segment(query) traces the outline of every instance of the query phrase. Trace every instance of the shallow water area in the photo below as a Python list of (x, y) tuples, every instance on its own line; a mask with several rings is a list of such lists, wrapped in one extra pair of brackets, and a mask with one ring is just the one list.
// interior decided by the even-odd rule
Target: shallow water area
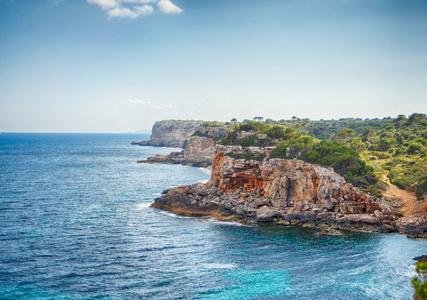
[(411, 299), (413, 292), (409, 280), (415, 274), (413, 257), (426, 254), (427, 242), (389, 234), (343, 232), (342, 236), (319, 236), (315, 230), (271, 225), (246, 226), (204, 218), (183, 217), (149, 207), (155, 198), (159, 197), (164, 189), (209, 179), (209, 173), (206, 169), (175, 165), (139, 164), (135, 162), (156, 154), (167, 154), (174, 149), (132, 146), (130, 141), (147, 139), (149, 136), (130, 134), (31, 134), (1, 133), (0, 143), (0, 299), (296, 299)]

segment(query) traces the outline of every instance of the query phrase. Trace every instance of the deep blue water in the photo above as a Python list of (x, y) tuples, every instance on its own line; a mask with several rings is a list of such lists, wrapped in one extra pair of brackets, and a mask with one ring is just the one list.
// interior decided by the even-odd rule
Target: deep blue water
[(131, 146), (130, 141), (145, 139), (149, 136), (130, 134), (22, 134), (2, 133), (0, 137), (0, 299), (411, 299), (413, 292), (409, 282), (414, 273), (414, 257), (427, 253), (427, 242), (407, 238), (403, 236), (372, 233), (346, 233), (340, 237), (316, 236), (316, 231), (275, 226), (242, 226), (205, 219), (180, 217), (148, 207), (163, 189), (208, 179), (210, 174), (204, 169), (174, 165), (158, 165), (138, 164), (134, 162), (158, 153), (169, 153), (172, 149)]

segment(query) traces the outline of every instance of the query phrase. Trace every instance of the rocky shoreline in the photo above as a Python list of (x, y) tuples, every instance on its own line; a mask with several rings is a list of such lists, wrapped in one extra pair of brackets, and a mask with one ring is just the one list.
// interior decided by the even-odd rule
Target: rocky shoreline
[(154, 164), (158, 163), (163, 164), (179, 164), (198, 167), (211, 167), (215, 151), (214, 143), (212, 138), (202, 137), (197, 136), (193, 136), (186, 140), (186, 145), (185, 149), (179, 152), (172, 152), (167, 155), (161, 155), (159, 154), (148, 158), (147, 160), (137, 161), (137, 163), (147, 163)]
[(137, 161), (138, 163), (161, 164), (179, 164), (198, 167), (210, 167), (215, 153), (215, 141), (226, 136), (229, 129), (228, 127), (218, 127), (200, 126), (201, 121), (178, 121), (171, 120), (167, 121), (160, 121), (155, 123), (152, 130), (152, 134), (149, 141), (131, 142), (132, 145), (162, 147), (174, 147), (183, 148), (183, 150), (178, 152), (172, 152), (167, 155), (156, 155), (145, 160)]
[(161, 209), (188, 216), (211, 216), (220, 220), (236, 221), (246, 224), (265, 222), (272, 222), (286, 226), (292, 225), (319, 229), (326, 234), (339, 234), (339, 230), (374, 231), (378, 232), (406, 234), (410, 237), (427, 238), (427, 216), (400, 217), (396, 210), (399, 204), (384, 198), (377, 198), (362, 191), (347, 182), (331, 169), (297, 160), (270, 159), (254, 160), (235, 158), (236, 154), (257, 156), (261, 153), (268, 155), (268, 151), (260, 148), (246, 148), (227, 146), (217, 146), (212, 166), (212, 176), (209, 182), (205, 184), (199, 183), (175, 188), (163, 191), (162, 197), (156, 199), (152, 206)]

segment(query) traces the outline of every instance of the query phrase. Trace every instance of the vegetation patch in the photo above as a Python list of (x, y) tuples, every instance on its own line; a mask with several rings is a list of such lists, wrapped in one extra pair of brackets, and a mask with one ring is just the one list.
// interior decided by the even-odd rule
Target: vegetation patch
[(266, 159), (266, 154), (264, 153), (260, 153), (256, 154), (252, 153), (247, 153), (229, 153), (226, 155), (236, 159), (240, 159), (253, 160), (260, 161), (264, 160), (265, 157)]
[(412, 285), (415, 290), (415, 293), (419, 300), (427, 300), (427, 262), (421, 261), (420, 261), (416, 263), (416, 271), (418, 275), (411, 280)]
[(200, 124), (200, 126), (207, 127), (222, 127), (226, 126), (226, 123), (222, 122), (214, 121), (205, 121)]
[(270, 157), (277, 157), (286, 159), (297, 158), (309, 162), (332, 167), (349, 182), (378, 197), (381, 192), (379, 188), (384, 189), (379, 180), (387, 171), (391, 182), (402, 189), (408, 189), (415, 192), (420, 200), (427, 191), (427, 122), (425, 114), (415, 113), (407, 117), (401, 114), (395, 118), (388, 117), (383, 119), (357, 119), (351, 118), (335, 120), (325, 120), (315, 121), (294, 117), (290, 120), (274, 120), (257, 117), (252, 121), (248, 120), (238, 123), (236, 119), (232, 120), (233, 130), (219, 143), (225, 145), (235, 145), (245, 147), (253, 146), (262, 147), (275, 147)]

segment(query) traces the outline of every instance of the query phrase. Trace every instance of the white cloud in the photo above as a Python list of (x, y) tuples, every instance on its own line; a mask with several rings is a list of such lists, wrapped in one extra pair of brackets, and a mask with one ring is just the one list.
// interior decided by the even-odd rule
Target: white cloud
[(158, 110), (173, 109), (177, 107), (171, 104), (161, 104), (157, 106), (150, 106), (149, 108), (152, 110)]
[(152, 103), (149, 101), (140, 100), (136, 99), (128, 99), (127, 103), (132, 104), (138, 104), (147, 105)]
[(135, 12), (125, 7), (118, 7), (111, 9), (107, 12), (110, 17), (121, 17), (126, 18), (124, 17), (134, 18), (138, 17), (138, 14)]
[(160, 0), (157, 4), (157, 5), (162, 12), (167, 13), (174, 13), (178, 14), (182, 12), (183, 10), (179, 7), (174, 4), (169, 0)]
[(143, 15), (147, 15), (153, 12), (153, 7), (149, 5), (144, 5), (142, 6), (135, 6), (134, 8), (135, 12), (141, 15), (141, 14)]
[[(107, 10), (107, 14), (111, 17), (132, 18), (136, 18), (141, 15), (146, 15), (150, 14), (154, 12), (153, 6), (146, 4), (151, 3), (156, 3), (160, 11), (165, 13), (172, 14), (180, 14), (183, 10), (179, 7), (174, 4), (169, 0), (87, 0), (88, 3), (97, 5), (104, 10)], [(64, 0), (48, 0), (55, 2)], [(137, 4), (145, 4), (143, 5), (135, 5)]]
[(111, 9), (119, 6), (119, 5), (118, 1), (114, 0), (86, 0), (89, 2), (87, 3), (95, 4), (99, 6), (103, 9), (105, 10), (107, 9)]
[(143, 4), (155, 2), (159, 1), (157, 0), (119, 0), (119, 2), (124, 3), (139, 3)]

